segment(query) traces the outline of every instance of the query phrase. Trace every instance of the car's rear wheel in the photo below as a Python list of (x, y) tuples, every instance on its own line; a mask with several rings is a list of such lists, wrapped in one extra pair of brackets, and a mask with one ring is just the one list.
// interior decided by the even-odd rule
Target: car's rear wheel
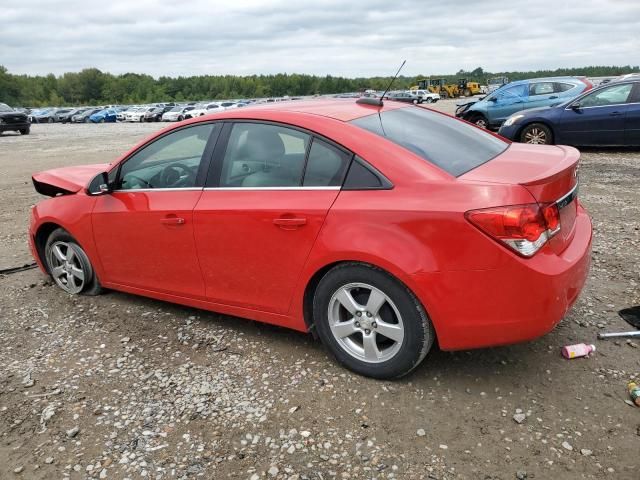
[(47, 120), (48, 123), (54, 123), (54, 119), (51, 117), (50, 116)]
[(30, 128), (23, 128), (25, 129), (20, 129), (19, 131), (21, 135), (28, 135), (30, 132)]
[(99, 123), (105, 123), (105, 118), (100, 118), (99, 121)]
[(547, 145), (553, 143), (553, 135), (549, 127), (541, 123), (534, 123), (524, 127), (520, 134), (520, 140), (522, 143)]
[(51, 233), (45, 245), (45, 259), (48, 270), (55, 283), (64, 291), (71, 294), (98, 295), (102, 289), (87, 254), (71, 235), (66, 231), (59, 228)]
[(181, 115), (179, 116), (178, 117), (178, 121), (183, 121), (184, 119), (185, 118)]
[(423, 307), (414, 295), (401, 283), (382, 270), (366, 264), (346, 263), (333, 268), (321, 280), (315, 292), (313, 306), (314, 323), (321, 339), (340, 363), (359, 374), (381, 379), (397, 378), (409, 373), (424, 359), (434, 341), (434, 330)]
[(481, 128), (486, 129), (488, 128), (488, 122), (485, 116), (481, 114), (474, 114), (469, 118), (469, 122), (472, 123)]

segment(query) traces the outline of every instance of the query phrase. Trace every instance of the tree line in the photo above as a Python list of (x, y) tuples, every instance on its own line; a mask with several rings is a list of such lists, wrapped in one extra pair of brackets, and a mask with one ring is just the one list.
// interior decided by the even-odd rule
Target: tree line
[[(19, 75), (9, 73), (7, 69), (0, 65), (0, 101), (13, 106), (36, 107), (41, 106), (127, 104), (179, 101), (277, 97), (354, 92), (366, 89), (385, 90), (392, 77), (349, 78), (328, 75), (322, 76), (302, 74), (282, 74), (241, 76), (231, 75), (209, 75), (169, 77), (164, 76), (157, 78), (144, 74), (128, 73), (119, 75), (103, 72), (96, 68), (88, 68), (78, 72), (69, 72), (59, 76), (51, 74), (44, 76)], [(470, 71), (459, 70), (455, 75), (431, 75), (430, 78), (443, 78), (449, 82), (457, 82), (458, 77), (486, 84), (488, 77), (507, 76), (511, 80), (560, 75), (612, 76), (640, 71), (640, 66), (622, 66), (597, 66), (523, 72), (486, 72), (480, 67)], [(417, 81), (430, 76), (422, 75), (415, 77), (400, 76), (393, 85), (393, 89), (407, 89)]]

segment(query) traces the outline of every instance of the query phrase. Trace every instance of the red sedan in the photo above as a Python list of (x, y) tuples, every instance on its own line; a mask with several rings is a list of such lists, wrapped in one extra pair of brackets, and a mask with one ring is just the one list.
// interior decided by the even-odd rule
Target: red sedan
[(484, 347), (530, 340), (548, 332), (564, 317), (580, 293), (588, 274), (592, 232), (590, 219), (577, 198), (579, 152), (571, 147), (518, 145), (442, 113), (389, 101), (381, 107), (342, 99), (292, 102), (234, 110), (182, 122), (148, 138), (113, 163), (56, 169), (32, 176), (36, 191), (51, 197), (32, 208), (29, 239), (35, 260), (69, 294), (97, 294), (104, 287), (288, 327), (301, 331), (314, 331), (342, 364), (361, 374), (379, 378), (400, 377), (418, 366), (436, 340), (443, 350)]

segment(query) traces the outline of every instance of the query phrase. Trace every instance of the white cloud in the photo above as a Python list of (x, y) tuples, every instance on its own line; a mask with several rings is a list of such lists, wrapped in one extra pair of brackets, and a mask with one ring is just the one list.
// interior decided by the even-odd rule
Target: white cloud
[(2, 7), (0, 22), (0, 63), (14, 73), (41, 74), (52, 72), (58, 74), (93, 66), (112, 73), (138, 72), (154, 75), (241, 74), (289, 72), (351, 76), (389, 75), (406, 58), (405, 75), (448, 73), (480, 66), (489, 71), (520, 70), (595, 65), (638, 64), (640, 3), (634, 0), (504, 1), (500, 0), (447, 2), (358, 0), (274, 1), (238, 1), (234, 3), (205, 0), (172, 2), (149, 0), (83, 0), (31, 0), (27, 2), (10, 2)]

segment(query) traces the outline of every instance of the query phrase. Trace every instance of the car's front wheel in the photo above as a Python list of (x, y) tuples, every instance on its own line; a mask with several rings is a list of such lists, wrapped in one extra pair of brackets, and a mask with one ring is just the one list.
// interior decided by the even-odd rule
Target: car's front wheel
[(475, 114), (469, 118), (469, 122), (472, 123), (481, 128), (486, 129), (488, 128), (488, 122), (485, 116), (480, 114), (479, 114)]
[(357, 373), (367, 376), (382, 379), (398, 378), (410, 372), (423, 360), (433, 344), (435, 334), (431, 323), (419, 300), (400, 282), (382, 270), (366, 264), (348, 263), (336, 266), (322, 278), (316, 290), (313, 305), (314, 324), (321, 339), (340, 363)]
[(101, 293), (102, 289), (87, 254), (71, 235), (66, 231), (60, 228), (51, 233), (45, 245), (45, 259), (47, 268), (51, 276), (57, 285), (66, 292), (72, 294), (96, 295)]
[(30, 132), (30, 128), (22, 128), (24, 129), (20, 129), (19, 132), (22, 135), (28, 135)]
[(547, 145), (553, 143), (553, 135), (549, 127), (541, 123), (534, 123), (524, 127), (520, 134), (520, 140), (522, 143)]

